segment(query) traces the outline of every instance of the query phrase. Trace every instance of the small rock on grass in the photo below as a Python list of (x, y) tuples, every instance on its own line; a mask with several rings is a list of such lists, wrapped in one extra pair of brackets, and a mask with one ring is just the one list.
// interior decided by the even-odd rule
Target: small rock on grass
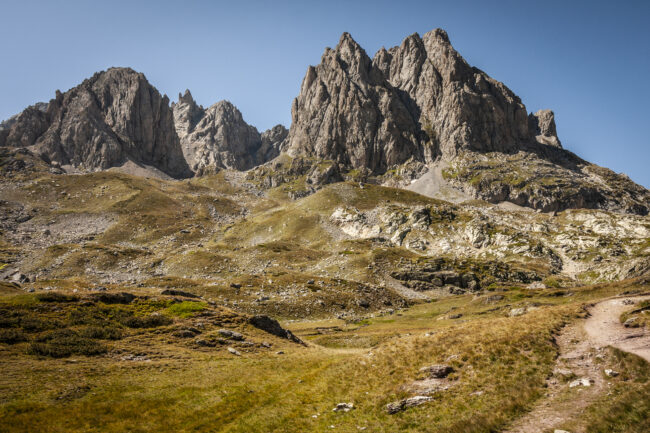
[(526, 308), (515, 308), (510, 311), (509, 314), (510, 317), (515, 317), (523, 315), (526, 313)]
[(390, 403), (386, 407), (387, 412), (390, 414), (395, 414), (408, 408), (418, 406), (422, 404), (432, 400), (433, 398), (429, 396), (415, 396), (410, 398), (409, 398)]
[(434, 378), (444, 378), (454, 371), (453, 367), (446, 365), (430, 365), (432, 366), (427, 366), (420, 369), (419, 372), (427, 375), (427, 377)]
[(228, 347), (227, 350), (232, 354), (237, 356), (241, 356), (241, 353), (235, 349), (231, 347)]
[(609, 377), (615, 377), (619, 375), (619, 372), (616, 371), (611, 369), (605, 369), (605, 374)]
[(569, 383), (569, 387), (571, 388), (581, 386), (587, 387), (591, 386), (592, 382), (590, 379), (586, 378), (581, 378), (573, 381)]
[(223, 329), (219, 329), (217, 332), (222, 336), (236, 341), (240, 341), (244, 340), (244, 339), (243, 335), (237, 332), (231, 330)]
[(342, 411), (344, 412), (348, 412), (354, 408), (354, 407), (353, 403), (347, 403), (341, 402), (343, 403), (338, 403), (334, 409), (333, 410), (334, 412), (338, 412)]

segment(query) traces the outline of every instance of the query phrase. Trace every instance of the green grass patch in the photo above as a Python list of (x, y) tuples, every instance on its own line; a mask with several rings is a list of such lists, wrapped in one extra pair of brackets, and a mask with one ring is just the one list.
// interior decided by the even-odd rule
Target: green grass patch
[(184, 318), (190, 317), (200, 312), (205, 310), (207, 307), (207, 303), (202, 302), (183, 301), (185, 302), (176, 303), (167, 308), (167, 313), (176, 316)]

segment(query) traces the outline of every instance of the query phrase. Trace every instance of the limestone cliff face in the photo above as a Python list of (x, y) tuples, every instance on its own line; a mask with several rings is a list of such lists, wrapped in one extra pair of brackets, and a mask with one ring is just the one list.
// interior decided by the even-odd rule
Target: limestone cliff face
[[(223, 168), (241, 170), (246, 170), (272, 159), (279, 154), (279, 147), (281, 142), (286, 136), (286, 129), (280, 125), (262, 134), (254, 127), (245, 122), (241, 113), (234, 105), (227, 101), (221, 101), (206, 109), (196, 104), (190, 92), (186, 91), (184, 95), (179, 95), (179, 100), (173, 107), (176, 130), (180, 138), (184, 155), (191, 168), (198, 174), (213, 172)], [(285, 132), (283, 137), (283, 128)]]
[(36, 107), (31, 107), (22, 112), (5, 131), (2, 145), (31, 147), (46, 160), (65, 165), (71, 165), (83, 171), (90, 171), (118, 166), (129, 160), (137, 163), (150, 165), (174, 177), (186, 177), (192, 175), (181, 152), (180, 144), (174, 128), (173, 118), (168, 99), (150, 85), (144, 75), (127, 68), (113, 68), (98, 73), (78, 86), (64, 93), (57, 92), (56, 98), (49, 102), (46, 112)]
[(326, 49), (318, 66), (309, 68), (302, 84), (300, 93), (292, 105), (292, 123), (288, 140), (288, 152), (293, 155), (307, 154), (322, 159), (331, 159), (343, 166), (354, 168), (367, 168), (375, 172), (381, 172), (394, 165), (402, 163), (413, 157), (423, 159), (429, 157), (425, 136), (402, 99), (398, 90), (388, 83), (380, 69), (374, 65), (366, 53), (348, 34), (344, 33), (335, 49)]
[[(437, 29), (421, 37), (416, 34), (407, 37), (400, 46), (386, 50), (382, 48), (372, 61), (347, 32), (334, 50), (327, 49), (319, 65), (308, 69), (299, 94), (292, 107), (292, 125), (289, 137), (289, 152), (308, 154), (376, 172), (404, 162), (410, 158), (426, 162), (437, 157), (452, 158), (462, 151), (497, 152), (515, 152), (534, 139), (538, 131), (529, 131), (529, 117), (525, 107), (517, 96), (503, 84), (468, 64), (452, 46), (445, 31)], [(550, 134), (550, 129), (545, 129), (545, 134)]]
[(379, 50), (372, 61), (348, 33), (344, 33), (335, 49), (326, 49), (318, 66), (308, 68), (299, 93), (292, 106), (292, 124), (288, 139), (289, 154), (336, 161), (343, 171), (352, 168), (366, 170), (378, 176), (392, 166), (402, 165), (409, 160), (416, 165), (434, 161), (450, 167), (444, 173), (450, 183), (477, 198), (495, 202), (508, 201), (546, 211), (578, 207), (606, 209), (647, 215), (650, 205), (650, 192), (625, 177), (593, 165), (564, 150), (557, 135), (554, 113), (548, 109), (529, 114), (520, 99), (507, 86), (468, 64), (452, 46), (445, 30), (436, 29), (420, 37), (417, 33), (407, 37), (400, 46)]
[(530, 140), (526, 108), (515, 94), (502, 83), (493, 79), (479, 69), (471, 67), (452, 46), (445, 30), (436, 29), (420, 37), (417, 33), (407, 37), (400, 46), (388, 50), (382, 49), (376, 55), (373, 62), (391, 84), (404, 92), (413, 116), (428, 133), (438, 146), (440, 155), (453, 156), (462, 150), (513, 152)]

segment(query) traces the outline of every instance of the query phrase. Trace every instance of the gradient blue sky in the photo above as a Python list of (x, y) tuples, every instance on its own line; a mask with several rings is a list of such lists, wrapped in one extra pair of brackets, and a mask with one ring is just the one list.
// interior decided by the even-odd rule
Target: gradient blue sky
[(650, 188), (650, 23), (650, 1), (410, 1), (222, 1), (121, 1), (70, 1), (0, 0), (0, 42), (0, 118), (7, 118), (34, 102), (52, 99), (55, 89), (68, 90), (96, 72), (111, 66), (128, 66), (145, 73), (152, 84), (175, 101), (179, 92), (189, 88), (198, 102), (206, 106), (225, 98), (239, 107), (247, 121), (262, 130), (281, 122), (289, 127), (291, 101), (297, 94), (308, 64), (317, 64), (326, 46), (335, 46), (342, 31), (349, 31), (371, 56), (382, 46), (395, 46), (414, 31), (421, 34), (440, 26), (448, 31), (452, 44), (471, 63), (509, 86), (524, 102), (530, 112), (546, 107), (555, 110), (559, 136), (564, 146), (586, 159), (629, 175), (634, 180)]

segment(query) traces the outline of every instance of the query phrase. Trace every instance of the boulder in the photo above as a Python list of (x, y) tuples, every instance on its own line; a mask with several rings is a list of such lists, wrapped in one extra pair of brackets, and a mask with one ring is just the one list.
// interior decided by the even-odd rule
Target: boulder
[(241, 341), (244, 340), (244, 336), (240, 333), (231, 330), (223, 329), (219, 329), (217, 332), (222, 336), (225, 338), (237, 341)]
[(433, 397), (427, 396), (416, 396), (390, 403), (386, 407), (387, 412), (390, 414), (395, 414), (408, 408), (415, 407), (430, 401), (433, 400)]
[(334, 412), (348, 412), (353, 409), (354, 409), (354, 407), (353, 403), (347, 403), (341, 402), (343, 403), (338, 403), (333, 409)]
[(176, 289), (166, 289), (161, 292), (162, 295), (174, 296), (178, 296), (190, 298), (202, 298), (198, 295), (196, 295), (192, 293)]
[(435, 378), (440, 379), (446, 377), (453, 372), (454, 372), (454, 368), (448, 365), (443, 365), (437, 364), (439, 365), (432, 365), (423, 367), (418, 371), (422, 374), (430, 378)]
[(305, 343), (297, 337), (290, 331), (282, 328), (278, 321), (274, 319), (267, 316), (261, 315), (257, 315), (249, 319), (249, 323), (255, 327), (271, 334), (294, 342), (305, 346)]

